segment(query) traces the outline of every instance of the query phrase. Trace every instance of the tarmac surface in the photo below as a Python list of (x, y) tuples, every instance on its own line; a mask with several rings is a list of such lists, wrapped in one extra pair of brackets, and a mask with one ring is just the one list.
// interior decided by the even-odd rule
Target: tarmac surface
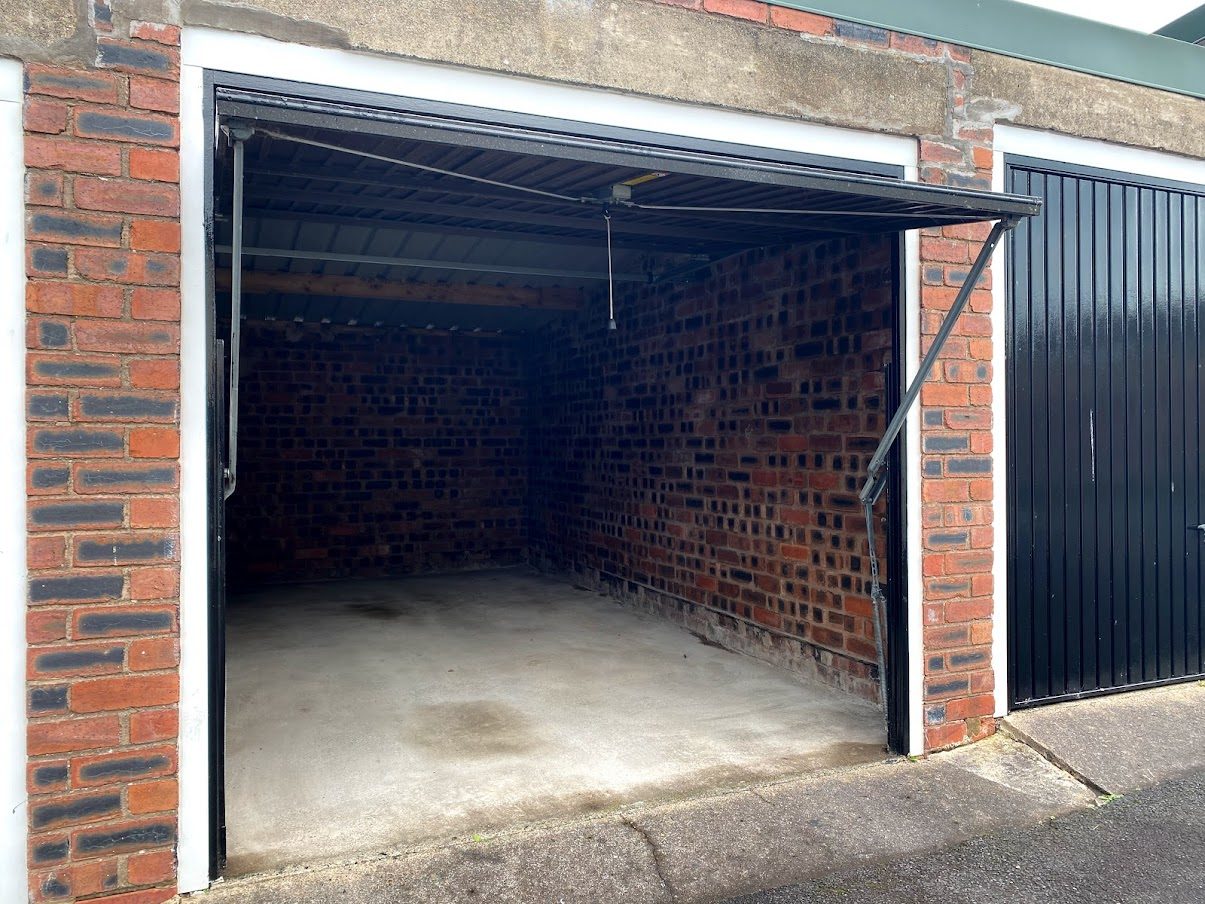
[(908, 857), (783, 889), (731, 899), (730, 904), (801, 904), (805, 902), (884, 904), (906, 901), (921, 904), (956, 901), (972, 904), (1023, 901), (1033, 904), (1121, 904), (1200, 904), (1205, 898), (1205, 771), (1174, 779), (1092, 809), (1052, 819), (1041, 826), (1013, 828), (959, 844), (942, 852)]

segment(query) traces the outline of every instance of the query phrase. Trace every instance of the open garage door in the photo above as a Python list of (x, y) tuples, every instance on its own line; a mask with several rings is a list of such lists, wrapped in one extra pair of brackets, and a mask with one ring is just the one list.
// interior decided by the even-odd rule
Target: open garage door
[(1045, 199), (1043, 213), (1019, 226), (1009, 242), (1008, 377), (1009, 684), (1013, 706), (1024, 706), (1196, 677), (1205, 671), (1205, 600), (1201, 553), (1205, 537), (1205, 491), (1200, 458), (1205, 437), (1205, 329), (1200, 320), (1205, 281), (1205, 193), (1201, 188), (1024, 158), (1006, 158), (1009, 189)]
[[(499, 802), (507, 813), (536, 814), (550, 800), (590, 800), (663, 793), (675, 759), (709, 746), (711, 775), (751, 775), (748, 738), (777, 738), (796, 759), (837, 716), (808, 717), (791, 672), (849, 692), (829, 712), (869, 712), (876, 755), (882, 755), (882, 715), (866, 702), (885, 700), (893, 747), (901, 748), (908, 714), (900, 468), (892, 468), (891, 508), (876, 508), (891, 445), (915, 391), (900, 387), (899, 234), (906, 229), (1000, 220), (967, 282), (971, 285), (1006, 227), (1037, 209), (1032, 199), (902, 183), (894, 174), (843, 170), (841, 162), (615, 130), (582, 135), (581, 126), (462, 109), (406, 107), (394, 98), (340, 98), (248, 80), (216, 90), (214, 333), (230, 337), (231, 399), (226, 485), (228, 579), (241, 583), (227, 624), (236, 676), (230, 697), (237, 744), (244, 782), (229, 799), (281, 776), (283, 761), (321, 775), (290, 799), (295, 824), (364, 843), (350, 823), (379, 808), (395, 821), (416, 784), (399, 768), (395, 788), (348, 767), (345, 738), (371, 735), (337, 724), (358, 708), (330, 689), (359, 683), (382, 699), (389, 738), (361, 744), (357, 752), (398, 764), (459, 724), (473, 744), (449, 744), (440, 769), (476, 750), (498, 769), (455, 774), (422, 797), (441, 811), (480, 811), (474, 780), (523, 790)], [(737, 702), (724, 717), (702, 671), (673, 691), (672, 669), (695, 668), (697, 641), (763, 658), (758, 687), (784, 695), (777, 726), (742, 725), (759, 694), (752, 683), (726, 682)], [(592, 602), (583, 587), (686, 626), (687, 651), (640, 639), (635, 627), (587, 631)], [(546, 584), (524, 582), (508, 604), (480, 606), (493, 592), (466, 572), (515, 565), (565, 577), (552, 605), (535, 605)], [(577, 670), (592, 675), (602, 635), (625, 637), (586, 682), (545, 680), (527, 694), (528, 676), (579, 643)], [(395, 578), (459, 570), (454, 590), (323, 589), (316, 581)], [(469, 698), (450, 701), (475, 672), (455, 661), (480, 634), (500, 661)], [(260, 825), (259, 843), (231, 846), (243, 869), (282, 864), (278, 827)], [(635, 766), (631, 756), (695, 704), (708, 718), (693, 717), (651, 765)], [(490, 748), (481, 739), (518, 725), (562, 755), (542, 761), (512, 739)], [(451, 637), (454, 650), (417, 678), (393, 681)], [(448, 626), (414, 648), (413, 624), (435, 611)], [(658, 700), (670, 701), (664, 721), (632, 731)], [(316, 582), (280, 596), (255, 589), (267, 582)], [(330, 776), (351, 779), (342, 821)], [(235, 828), (281, 804), (238, 809)], [(886, 627), (876, 566), (886, 560)], [(577, 629), (549, 630), (560, 606)], [(565, 640), (524, 656), (523, 642)], [(517, 631), (512, 621), (527, 607), (535, 619)], [(622, 730), (590, 735), (612, 715)], [(468, 788), (455, 808), (438, 795)], [(937, 356), (948, 326), (940, 332), (921, 374)], [(574, 727), (554, 714), (591, 713)], [(275, 743), (284, 747), (276, 759), (256, 755)], [(572, 782), (545, 794), (555, 773)], [(645, 686), (627, 686), (653, 665)]]

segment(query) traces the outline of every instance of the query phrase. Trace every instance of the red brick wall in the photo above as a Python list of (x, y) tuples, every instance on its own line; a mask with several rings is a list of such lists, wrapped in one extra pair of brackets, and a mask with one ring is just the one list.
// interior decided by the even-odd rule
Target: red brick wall
[(527, 489), (526, 375), (523, 350), (513, 337), (273, 322), (245, 324), (243, 339), (238, 487), (228, 506), (228, 561), (232, 586), (265, 582), (428, 572), (513, 565), (526, 560), (525, 501)]
[(134, 40), (101, 37), (98, 69), (85, 71), (30, 64), (26, 71), (27, 255), (29, 470), (28, 730), (31, 897), (38, 902), (143, 889), (127, 901), (151, 904), (173, 895), (176, 822), (178, 607), (179, 213), (177, 145), (178, 30), (139, 25)]
[[(643, 290), (617, 300), (618, 331), (609, 332), (602, 317), (580, 319), (538, 341), (543, 391), (533, 418), (532, 537), (537, 556), (559, 567), (608, 575), (642, 584), (674, 597), (711, 607), (796, 639), (760, 637), (757, 652), (874, 698), (877, 694), (864, 519), (856, 497), (867, 460), (884, 428), (883, 368), (890, 357), (895, 279), (891, 239), (844, 238), (801, 247), (752, 251), (726, 260), (691, 282)], [(690, 615), (736, 630), (735, 620), (688, 607)]]

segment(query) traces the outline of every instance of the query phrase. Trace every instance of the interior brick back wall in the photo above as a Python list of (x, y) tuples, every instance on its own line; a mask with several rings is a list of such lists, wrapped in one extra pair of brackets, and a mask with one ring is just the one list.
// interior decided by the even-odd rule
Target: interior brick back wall
[[(556, 329), (536, 343), (543, 392), (534, 405), (531, 539), (535, 556), (551, 566), (644, 584), (665, 594), (708, 606), (795, 639), (811, 669), (829, 680), (873, 698), (877, 676), (868, 584), (867, 538), (856, 490), (884, 426), (884, 367), (891, 354), (894, 281), (892, 243), (889, 239), (843, 238), (805, 246), (749, 252), (724, 260), (698, 281), (639, 291), (617, 301), (618, 331), (608, 331), (604, 315), (585, 316)], [(715, 624), (736, 621), (712, 614)]]
[(525, 499), (527, 490), (526, 375), (523, 352), (516, 338), (413, 332), (286, 322), (247, 323), (243, 335), (238, 487), (228, 507), (228, 560), (232, 586), (341, 577), (421, 573), (518, 564), (526, 559)]

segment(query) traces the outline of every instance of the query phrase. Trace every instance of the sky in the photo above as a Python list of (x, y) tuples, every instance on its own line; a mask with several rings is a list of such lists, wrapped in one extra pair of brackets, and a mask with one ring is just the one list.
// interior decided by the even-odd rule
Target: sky
[(1020, 0), (1030, 4), (1144, 32), (1153, 32), (1199, 6), (1203, 0), (1129, 0)]

